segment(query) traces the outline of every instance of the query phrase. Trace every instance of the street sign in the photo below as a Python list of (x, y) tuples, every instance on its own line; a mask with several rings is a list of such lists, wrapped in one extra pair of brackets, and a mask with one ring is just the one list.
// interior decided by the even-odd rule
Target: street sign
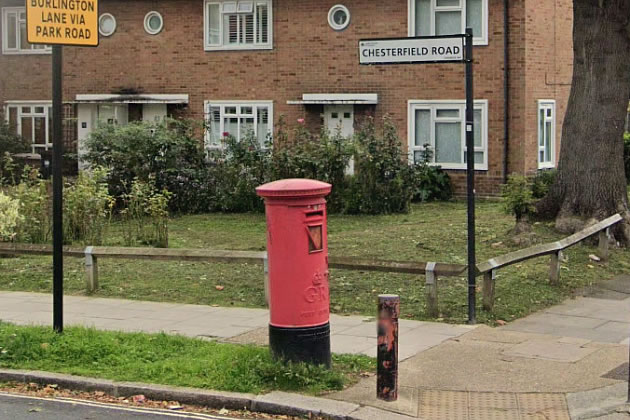
[(63, 333), (63, 178), (62, 174), (63, 158), (63, 116), (63, 92), (62, 52), (63, 46), (98, 46), (99, 41), (98, 22), (98, 0), (26, 0), (27, 36), (28, 43), (52, 45), (52, 116), (53, 158), (52, 162), (53, 194), (52, 207), (53, 223), (53, 327), (56, 332)]
[(465, 34), (445, 36), (419, 37), (379, 39), (365, 39), (359, 41), (359, 60), (362, 65), (444, 63), (465, 63), (466, 117), (466, 150), (468, 211), (467, 212), (468, 236), (468, 307), (469, 323), (476, 324), (476, 243), (475, 220), (475, 201), (474, 136), (473, 70), (473, 50), (472, 46), (473, 34), (471, 28), (467, 28)]
[(401, 38), (397, 39), (374, 39), (360, 40), (359, 47), (360, 64), (394, 64), (452, 62), (464, 62), (464, 35), (455, 35), (457, 36), (437, 37)]
[(98, 46), (99, 39), (98, 26), (98, 0), (26, 0), (27, 8), (27, 38), (29, 43), (36, 44), (78, 46)]

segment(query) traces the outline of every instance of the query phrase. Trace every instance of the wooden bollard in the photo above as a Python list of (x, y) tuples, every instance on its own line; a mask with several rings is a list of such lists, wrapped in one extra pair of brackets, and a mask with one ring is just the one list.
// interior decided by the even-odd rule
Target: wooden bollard
[(400, 298), (396, 295), (379, 295), (377, 334), (378, 332), (377, 353), (377, 398), (386, 401), (396, 401), (398, 396), (398, 332), (399, 330), (398, 321), (400, 310)]

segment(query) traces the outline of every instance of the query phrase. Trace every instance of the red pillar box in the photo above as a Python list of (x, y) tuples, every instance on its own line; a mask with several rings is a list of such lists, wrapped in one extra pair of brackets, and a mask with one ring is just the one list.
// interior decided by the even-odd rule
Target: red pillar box
[(288, 179), (265, 184), (256, 189), (258, 195), (265, 199), (268, 240), (270, 325), (269, 330), (270, 348), (274, 357), (292, 361), (302, 361), (330, 366), (331, 362), (330, 345), (328, 263), (326, 204), (324, 197), (330, 193), (332, 185), (318, 181), (303, 179)]

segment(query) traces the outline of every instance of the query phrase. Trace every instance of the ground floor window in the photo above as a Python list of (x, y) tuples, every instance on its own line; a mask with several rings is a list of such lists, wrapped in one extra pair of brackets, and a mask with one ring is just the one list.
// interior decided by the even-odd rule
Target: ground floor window
[(555, 132), (556, 128), (555, 111), (555, 100), (540, 100), (538, 103), (538, 166), (540, 169), (549, 168), (553, 168), (555, 165)]
[[(438, 165), (446, 169), (466, 169), (465, 101), (433, 101), (411, 100), (409, 104), (409, 143), (410, 159), (417, 164), (426, 158), (426, 146), (431, 150), (430, 163)], [(474, 114), (474, 140), (475, 170), (487, 170), (488, 148), (488, 105), (486, 100), (476, 100)]]
[(273, 116), (273, 106), (271, 101), (257, 102), (244, 101), (230, 102), (205, 101), (206, 125), (205, 145), (209, 149), (218, 149), (223, 147), (222, 139), (229, 134), (239, 140), (244, 138), (248, 135), (253, 135), (263, 147), (272, 134)]
[(6, 117), (9, 125), (14, 132), (24, 138), (31, 143), (32, 153), (37, 153), (42, 150), (47, 150), (52, 147), (52, 109), (51, 104), (46, 102), (38, 103), (12, 103), (6, 106)]

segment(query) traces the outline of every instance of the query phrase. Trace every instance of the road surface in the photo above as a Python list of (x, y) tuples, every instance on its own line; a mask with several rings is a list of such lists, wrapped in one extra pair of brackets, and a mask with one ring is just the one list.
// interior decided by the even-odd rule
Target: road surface
[(10, 394), (0, 392), (0, 419), (23, 420), (109, 420), (113, 419), (122, 420), (180, 420), (184, 419), (197, 420), (234, 420), (234, 418), (212, 415), (129, 407), (80, 400), (62, 399), (50, 399)]

